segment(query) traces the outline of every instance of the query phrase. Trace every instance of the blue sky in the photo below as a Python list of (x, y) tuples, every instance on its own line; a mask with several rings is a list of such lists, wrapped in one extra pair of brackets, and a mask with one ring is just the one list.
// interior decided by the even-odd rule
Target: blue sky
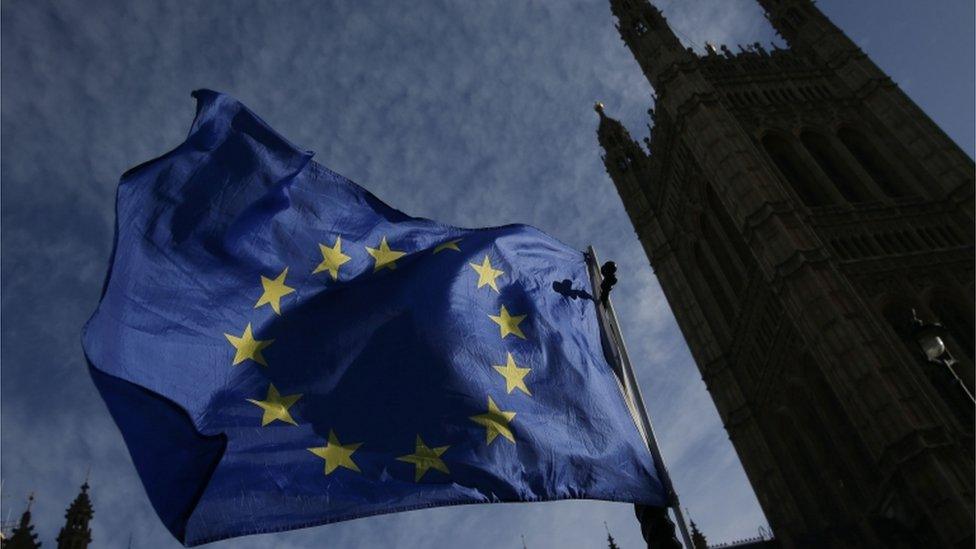
[[(50, 546), (89, 465), (96, 514), (93, 529), (98, 547), (124, 547), (131, 535), (134, 547), (177, 547), (150, 507), (118, 433), (87, 374), (79, 343), (80, 327), (95, 307), (111, 244), (114, 188), (122, 171), (172, 148), (183, 139), (194, 114), (190, 91), (205, 86), (235, 95), (294, 143), (316, 152), (316, 160), (348, 176), (402, 211), (465, 227), (527, 222), (581, 249), (590, 244), (620, 265), (616, 304), (658, 435), (684, 505), (713, 543), (753, 535), (765, 521), (600, 159), (592, 102), (600, 99), (638, 138), (645, 137), (651, 90), (616, 33), (607, 0), (352, 2), (50, 2), (9, 0), (0, 4), (2, 63), (0, 178), (2, 313), (0, 364), (0, 461), (2, 518), (19, 516), (27, 492), (36, 491), (35, 518), (43, 541)], [(510, 547), (552, 547), (601, 546), (605, 520), (622, 547), (639, 547), (639, 533), (630, 506), (593, 501), (444, 508), (368, 518), (324, 527), (213, 544), (225, 547)], [(972, 1), (822, 0), (819, 5), (972, 156), (974, 145), (974, 10)], [(658, 0), (684, 43), (700, 50), (705, 41), (730, 44), (772, 40), (773, 34), (753, 0)]]

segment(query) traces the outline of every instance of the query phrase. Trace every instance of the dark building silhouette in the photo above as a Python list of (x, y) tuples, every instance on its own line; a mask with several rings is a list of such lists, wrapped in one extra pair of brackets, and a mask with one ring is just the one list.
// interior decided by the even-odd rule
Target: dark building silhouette
[(40, 547), (41, 543), (37, 541), (37, 535), (33, 530), (34, 528), (31, 522), (31, 514), (30, 510), (33, 502), (33, 494), (28, 499), (27, 507), (23, 513), (18, 524), (13, 530), (8, 538), (4, 539), (0, 545), (5, 549), (34, 549)]
[[(89, 486), (87, 480), (81, 487), (81, 491), (65, 512), (66, 521), (56, 539), (58, 549), (87, 549), (92, 540), (89, 524), (93, 516), (93, 509), (88, 492)], [(21, 518), (19, 523), (0, 544), (3, 549), (35, 549), (41, 546), (41, 542), (37, 541), (37, 535), (33, 530), (30, 509), (34, 498), (32, 494), (28, 499), (28, 505)]]
[(692, 549), (708, 549), (708, 544), (707, 539), (701, 531), (697, 527), (696, 523), (692, 520), (690, 522), (690, 533), (692, 545)]
[(610, 0), (621, 34), (657, 95), (651, 117), (653, 128), (645, 149), (597, 105), (604, 161), (778, 541), (783, 547), (974, 547), (973, 378), (974, 162), (809, 0), (758, 0), (788, 49), (753, 45), (736, 53), (709, 45), (703, 56), (683, 47), (659, 11), (645, 0)]
[(93, 508), (88, 493), (89, 486), (87, 480), (81, 487), (81, 491), (66, 511), (66, 521), (57, 538), (58, 549), (86, 549), (92, 540), (89, 524), (93, 516)]

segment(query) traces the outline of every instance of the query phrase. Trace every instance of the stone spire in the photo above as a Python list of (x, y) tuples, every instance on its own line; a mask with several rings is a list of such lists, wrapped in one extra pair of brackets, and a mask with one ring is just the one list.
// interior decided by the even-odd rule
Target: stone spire
[(604, 104), (597, 102), (594, 107), (599, 116), (599, 124), (597, 132), (599, 143), (606, 153), (603, 159), (609, 173), (619, 172), (623, 173), (634, 168), (634, 164), (640, 164), (646, 159), (646, 155), (637, 142), (633, 140), (625, 127), (617, 120), (605, 115)]
[(86, 549), (91, 542), (91, 531), (89, 524), (93, 516), (93, 508), (88, 493), (89, 486), (87, 480), (81, 487), (81, 491), (65, 512), (66, 521), (57, 538), (58, 549)]
[(685, 49), (676, 35), (668, 24), (661, 11), (647, 0), (609, 0), (612, 13), (617, 19), (617, 28), (623, 40), (638, 61), (652, 86), (658, 87), (660, 76), (676, 64), (681, 63), (693, 62), (698, 58)]
[(18, 526), (13, 531), (10, 538), (3, 541), (2, 545), (3, 549), (35, 549), (40, 547), (41, 543), (37, 541), (37, 534), (33, 532), (33, 526), (31, 523), (31, 514), (30, 509), (34, 498), (32, 493), (28, 499), (28, 504), (26, 509), (22, 515)]
[[(836, 57), (845, 53), (855, 55), (859, 58), (865, 57), (856, 44), (825, 16), (812, 0), (757, 0), (766, 16), (778, 34), (795, 50), (815, 53), (823, 62), (833, 62)], [(875, 76), (885, 76), (880, 70), (872, 66)]]
[(599, 124), (597, 132), (599, 142), (604, 151), (603, 162), (608, 173), (615, 184), (628, 210), (633, 215), (641, 215), (650, 207), (647, 194), (649, 182), (646, 177), (648, 156), (637, 142), (633, 140), (629, 132), (619, 121), (607, 116), (602, 103), (596, 103), (594, 108), (599, 116)]

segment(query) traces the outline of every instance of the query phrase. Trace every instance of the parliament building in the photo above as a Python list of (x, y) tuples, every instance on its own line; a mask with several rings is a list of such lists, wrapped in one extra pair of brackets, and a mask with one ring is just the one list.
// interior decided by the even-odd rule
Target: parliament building
[[(89, 485), (87, 479), (82, 486), (79, 494), (66, 510), (65, 517), (65, 522), (56, 539), (57, 549), (87, 549), (92, 541), (90, 523), (94, 513), (89, 493)], [(38, 535), (34, 531), (32, 520), (31, 506), (33, 502), (33, 494), (28, 499), (27, 509), (22, 513), (19, 521), (8, 532), (6, 528), (0, 530), (0, 549), (39, 549), (42, 544), (38, 539)]]
[(656, 94), (650, 138), (642, 146), (598, 104), (600, 141), (605, 163), (778, 542), (784, 547), (974, 547), (974, 162), (886, 74), (809, 0), (758, 0), (787, 48), (752, 46), (735, 51), (711, 45), (700, 55), (682, 45), (659, 10), (645, 0), (610, 0), (620, 33)]

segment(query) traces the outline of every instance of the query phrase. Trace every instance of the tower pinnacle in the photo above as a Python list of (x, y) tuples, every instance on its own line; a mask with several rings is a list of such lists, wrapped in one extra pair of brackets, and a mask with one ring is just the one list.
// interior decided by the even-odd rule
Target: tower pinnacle
[(685, 49), (668, 24), (661, 11), (647, 0), (610, 0), (611, 10), (618, 21), (616, 26), (623, 40), (631, 50), (653, 87), (658, 87), (660, 76), (677, 63), (695, 61), (697, 57)]
[(13, 531), (10, 538), (4, 541), (2, 545), (3, 549), (35, 549), (40, 547), (41, 543), (37, 541), (37, 534), (33, 532), (33, 526), (31, 523), (31, 508), (34, 498), (34, 494), (29, 494), (27, 507), (21, 517), (19, 524)]
[[(636, 146), (639, 151), (639, 146), (634, 142), (626, 128), (617, 120), (606, 115), (604, 104), (598, 101), (594, 106), (594, 110), (599, 116), (600, 120), (597, 132), (600, 143), (609, 156), (616, 149), (620, 148), (625, 149), (629, 149), (625, 152), (633, 153), (632, 148)], [(629, 146), (633, 143), (633, 147)]]
[(645, 173), (648, 159), (647, 155), (638, 143), (634, 141), (625, 127), (617, 120), (606, 115), (603, 104), (597, 102), (595, 109), (600, 118), (597, 134), (599, 143), (605, 152), (603, 159), (606, 170), (618, 188), (619, 193), (632, 199), (624, 203), (629, 208), (636, 208), (634, 212), (646, 210), (648, 203), (643, 186), (641, 174)]
[(58, 549), (86, 549), (91, 541), (91, 531), (89, 523), (93, 515), (93, 508), (88, 493), (89, 485), (87, 480), (82, 484), (80, 493), (68, 508), (65, 515), (67, 521), (57, 537)]

